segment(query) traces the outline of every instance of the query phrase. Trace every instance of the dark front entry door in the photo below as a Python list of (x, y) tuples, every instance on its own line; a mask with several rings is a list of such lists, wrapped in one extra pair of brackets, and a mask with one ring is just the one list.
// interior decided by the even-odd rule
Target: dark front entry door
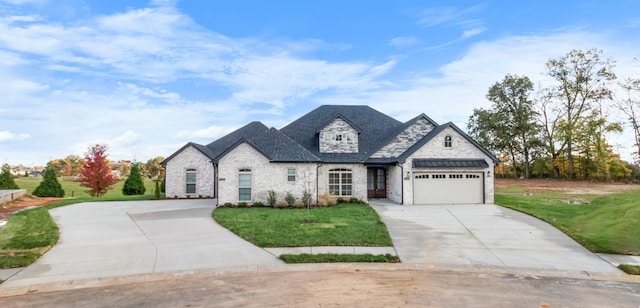
[(368, 171), (367, 181), (368, 189), (368, 198), (386, 198), (386, 169), (382, 168), (369, 168)]

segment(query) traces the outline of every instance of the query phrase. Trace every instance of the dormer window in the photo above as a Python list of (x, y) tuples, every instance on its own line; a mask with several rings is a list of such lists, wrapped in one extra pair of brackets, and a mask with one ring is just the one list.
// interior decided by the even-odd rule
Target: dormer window
[(320, 153), (358, 153), (358, 137), (359, 130), (354, 127), (351, 123), (345, 120), (342, 116), (338, 116), (318, 130), (319, 138), (319, 149)]
[(452, 146), (452, 137), (448, 135), (446, 137), (445, 135), (444, 142), (444, 147), (447, 148), (451, 148)]

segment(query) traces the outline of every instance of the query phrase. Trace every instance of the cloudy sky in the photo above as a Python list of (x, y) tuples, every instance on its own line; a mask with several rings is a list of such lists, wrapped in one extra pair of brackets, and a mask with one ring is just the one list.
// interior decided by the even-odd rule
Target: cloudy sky
[[(617, 62), (616, 73), (621, 77), (639, 76), (640, 64), (633, 58), (640, 56), (640, 2), (635, 0), (595, 1), (459, 1), (383, 0), (261, 1), (236, 0), (232, 1), (38, 0), (0, 0), (0, 163), (38, 165), (72, 154), (82, 155), (90, 144), (108, 143), (110, 158), (144, 161), (156, 156), (167, 156), (189, 141), (205, 144), (255, 119), (278, 129), (321, 104), (366, 104), (403, 121), (424, 112), (439, 123), (452, 121), (463, 128), (474, 108), (490, 106), (485, 97), (488, 87), (508, 74), (528, 75), (536, 84), (545, 85), (545, 61), (560, 57), (572, 49), (598, 48)], [(622, 136), (612, 137), (623, 158), (630, 158), (632, 139)]]

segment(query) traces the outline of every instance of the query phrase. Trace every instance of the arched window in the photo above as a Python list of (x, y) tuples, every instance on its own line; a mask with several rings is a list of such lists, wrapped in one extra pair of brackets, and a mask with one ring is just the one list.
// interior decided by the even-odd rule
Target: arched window
[(445, 136), (444, 141), (444, 147), (447, 148), (451, 148), (452, 146), (452, 137), (450, 135), (446, 135), (448, 136)]
[(189, 194), (195, 194), (196, 192), (196, 169), (187, 169), (185, 179), (186, 177), (186, 193)]
[(334, 169), (329, 169), (329, 192), (334, 195), (341, 196), (352, 196), (352, 173), (351, 169), (339, 168)]
[(238, 178), (239, 180), (238, 186), (239, 190), (239, 201), (251, 201), (251, 169), (240, 169)]

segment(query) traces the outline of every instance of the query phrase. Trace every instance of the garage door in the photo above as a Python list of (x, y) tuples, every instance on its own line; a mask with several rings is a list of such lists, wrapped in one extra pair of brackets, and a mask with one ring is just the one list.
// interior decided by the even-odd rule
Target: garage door
[(414, 173), (413, 180), (414, 204), (463, 204), (484, 203), (483, 173)]

